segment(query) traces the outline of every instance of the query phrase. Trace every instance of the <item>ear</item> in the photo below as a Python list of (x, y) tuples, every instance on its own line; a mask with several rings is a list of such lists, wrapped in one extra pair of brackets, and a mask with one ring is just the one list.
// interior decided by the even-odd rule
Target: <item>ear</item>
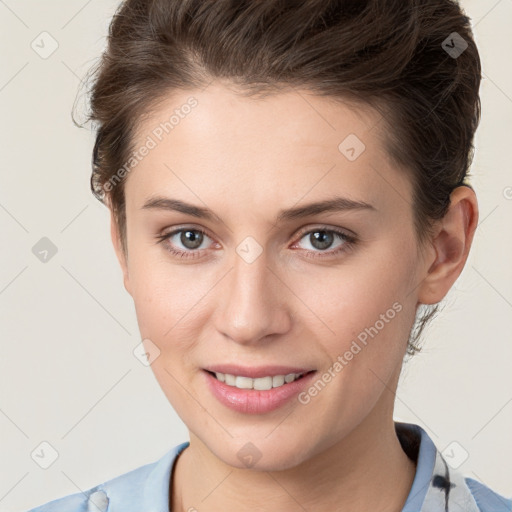
[(127, 254), (124, 252), (122, 244), (118, 225), (113, 212), (112, 208), (110, 208), (110, 225), (111, 237), (113, 245), (116, 255), (121, 267), (123, 275), (124, 287), (131, 296), (130, 282), (129, 278), (128, 267)]
[(430, 266), (419, 287), (418, 302), (424, 304), (434, 304), (440, 302), (448, 292), (461, 273), (466, 262), (478, 221), (478, 205), (475, 192), (469, 186), (459, 186), (453, 190), (450, 196), (450, 205), (449, 210), (443, 219), (439, 221), (439, 227), (432, 243), (434, 257), (430, 259)]

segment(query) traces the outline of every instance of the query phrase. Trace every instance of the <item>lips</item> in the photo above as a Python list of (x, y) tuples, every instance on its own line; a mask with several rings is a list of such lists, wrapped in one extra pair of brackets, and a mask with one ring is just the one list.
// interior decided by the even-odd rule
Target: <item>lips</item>
[[(206, 385), (215, 398), (223, 405), (237, 412), (247, 414), (264, 414), (275, 410), (288, 403), (302, 391), (309, 386), (315, 377), (316, 371), (302, 368), (279, 366), (269, 366), (256, 368), (242, 367), (235, 365), (223, 365), (221, 366), (211, 366), (216, 370), (221, 369), (235, 372), (232, 374), (203, 370)], [(281, 383), (283, 375), (282, 371), (286, 375), (294, 375), (294, 379)], [(234, 382), (224, 382), (215, 375), (234, 378)], [(255, 375), (263, 375), (263, 377), (250, 377), (241, 373), (243, 372)], [(278, 379), (277, 386), (273, 386), (273, 379)], [(295, 378), (297, 373), (301, 374), (299, 378)], [(272, 379), (272, 387), (269, 387), (270, 381)], [(293, 369), (293, 373), (286, 373)]]

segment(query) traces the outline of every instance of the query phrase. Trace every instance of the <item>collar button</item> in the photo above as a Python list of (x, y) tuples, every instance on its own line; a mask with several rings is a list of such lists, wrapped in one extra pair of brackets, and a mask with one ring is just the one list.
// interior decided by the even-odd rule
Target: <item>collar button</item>
[(109, 500), (105, 492), (103, 491), (96, 491), (89, 496), (88, 503), (88, 512), (107, 512), (108, 508)]

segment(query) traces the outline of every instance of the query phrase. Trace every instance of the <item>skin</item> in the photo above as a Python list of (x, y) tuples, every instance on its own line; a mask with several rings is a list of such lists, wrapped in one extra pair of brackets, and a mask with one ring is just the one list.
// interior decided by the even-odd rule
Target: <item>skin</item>
[[(413, 227), (412, 187), (408, 172), (391, 162), (384, 147), (385, 124), (377, 112), (295, 90), (262, 99), (243, 98), (221, 82), (214, 82), (204, 90), (176, 91), (138, 126), (135, 147), (141, 146), (149, 133), (192, 95), (199, 103), (129, 174), (126, 182), (127, 254), (123, 252), (115, 217), (111, 218), (112, 241), (123, 271), (125, 288), (133, 298), (142, 338), (153, 342), (161, 352), (150, 367), (167, 398), (190, 431), (190, 446), (178, 457), (170, 485), (172, 510), (249, 511), (401, 511), (415, 476), (415, 464), (404, 454), (394, 430), (393, 415), (394, 396), (417, 305), (440, 302), (461, 273), (467, 258), (478, 219), (477, 199), (472, 189), (460, 186), (452, 192), (450, 211), (436, 226), (431, 243), (420, 249)], [(293, 400), (269, 414), (249, 415), (226, 408), (209, 391), (201, 368), (209, 364), (232, 363), (249, 365), (280, 364), (310, 367), (325, 373), (363, 330), (376, 322), (397, 301), (403, 309), (306, 405)], [(358, 210), (326, 213), (275, 223), (277, 211), (337, 195), (370, 203), (377, 211)], [(217, 217), (212, 221), (173, 211), (141, 208), (147, 199), (158, 194), (212, 209)], [(175, 234), (167, 243), (180, 250), (199, 253), (192, 260), (173, 256), (156, 237), (177, 228), (207, 230), (198, 250)], [(336, 235), (325, 250), (311, 242), (310, 230), (336, 228), (356, 233), (357, 242), (336, 256), (331, 254), (345, 242)], [(350, 162), (337, 147), (352, 132), (367, 146), (357, 159)], [(250, 264), (237, 254), (236, 247), (249, 235), (262, 247), (262, 254)], [(262, 458), (249, 469), (236, 455), (249, 440), (258, 448)]]

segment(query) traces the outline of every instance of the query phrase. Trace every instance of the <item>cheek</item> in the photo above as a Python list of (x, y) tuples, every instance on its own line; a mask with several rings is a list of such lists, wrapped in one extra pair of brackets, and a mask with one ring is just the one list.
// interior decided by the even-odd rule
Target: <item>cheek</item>
[(167, 272), (159, 272), (155, 269), (145, 271), (134, 287), (134, 302), (141, 335), (156, 340), (163, 346), (178, 342), (185, 345), (188, 338), (194, 339), (198, 324), (197, 319), (204, 307), (201, 300), (208, 290), (206, 284), (191, 283), (189, 279), (177, 275), (176, 266)]
[(147, 338), (157, 345), (161, 352), (161, 356), (152, 365), (156, 371), (161, 366), (172, 368), (180, 367), (180, 372), (186, 368), (189, 360), (193, 360), (194, 348), (200, 338), (200, 332), (206, 321), (209, 299), (208, 293), (219, 278), (210, 272), (205, 271), (200, 273), (194, 265), (179, 265), (170, 263), (164, 251), (153, 251), (133, 251), (129, 269), (132, 292), (140, 333), (143, 339)]
[(395, 250), (392, 243), (382, 245), (350, 265), (341, 266), (334, 272), (303, 279), (303, 286), (296, 288), (298, 296), (308, 297), (307, 303), (316, 314), (318, 327), (319, 341), (332, 360), (349, 351), (346, 358), (357, 359), (368, 363), (373, 362), (384, 368), (387, 364), (390, 368), (402, 359), (402, 353), (405, 349), (408, 336), (414, 320), (416, 303), (413, 280), (416, 266), (414, 249), (405, 247), (403, 243), (400, 252)]

